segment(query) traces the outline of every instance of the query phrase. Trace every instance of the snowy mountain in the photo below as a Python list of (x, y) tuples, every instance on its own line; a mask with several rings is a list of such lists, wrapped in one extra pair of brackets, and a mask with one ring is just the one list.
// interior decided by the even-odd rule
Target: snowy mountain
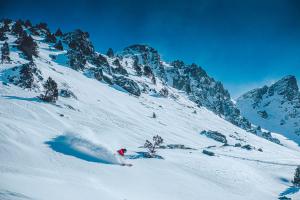
[[(285, 196), (295, 199), (300, 199), (299, 189), (293, 186), (292, 181), (295, 169), (300, 159), (300, 149), (297, 144), (276, 133), (271, 134), (281, 141), (280, 145), (248, 132), (251, 125), (239, 112), (221, 83), (208, 76), (204, 70), (195, 64), (188, 65), (179, 60), (169, 63), (163, 61), (155, 49), (146, 45), (132, 45), (115, 54), (110, 48), (106, 55), (95, 51), (88, 33), (78, 30), (64, 34), (59, 28), (55, 33), (51, 32), (45, 23), (33, 25), (28, 21), (20, 21), (2, 20), (0, 27), (0, 45), (2, 49), (0, 71), (0, 199), (85, 199), (126, 200), (205, 199), (274, 199)], [(148, 153), (143, 144), (157, 134), (163, 138), (163, 144), (157, 147), (155, 156)], [(126, 147), (128, 151), (124, 159), (118, 156), (116, 150)], [(121, 166), (124, 162), (133, 166)]]
[(282, 134), (288, 138), (300, 144), (300, 94), (299, 90), (295, 76), (290, 75), (283, 78), (270, 86), (264, 86), (264, 87), (252, 90), (246, 93), (237, 99), (237, 105), (245, 117), (255, 124), (265, 128), (274, 132), (277, 132)]

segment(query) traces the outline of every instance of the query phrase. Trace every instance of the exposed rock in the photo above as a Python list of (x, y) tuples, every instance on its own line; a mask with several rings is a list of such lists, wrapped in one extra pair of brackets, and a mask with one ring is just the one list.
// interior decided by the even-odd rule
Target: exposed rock
[(200, 133), (202, 135), (208, 136), (207, 137), (219, 142), (226, 144), (227, 144), (227, 141), (226, 136), (216, 131), (210, 131), (212, 130), (206, 131), (205, 130)]
[(141, 92), (139, 87), (137, 83), (130, 79), (126, 78), (123, 76), (114, 76), (114, 83), (118, 85), (124, 89), (128, 92), (134, 95), (139, 96), (141, 95)]
[(202, 152), (202, 153), (207, 155), (210, 156), (215, 156), (215, 153), (204, 149)]
[(59, 92), (59, 96), (66, 98), (72, 98), (77, 99), (76, 95), (70, 90), (68, 89), (60, 89)]
[(251, 145), (247, 144), (241, 147), (242, 148), (248, 150), (252, 150), (253, 148)]

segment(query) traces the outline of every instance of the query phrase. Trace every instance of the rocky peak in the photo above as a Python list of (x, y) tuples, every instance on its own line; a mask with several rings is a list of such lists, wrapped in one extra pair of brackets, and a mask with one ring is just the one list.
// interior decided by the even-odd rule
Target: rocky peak
[(265, 86), (261, 88), (255, 89), (248, 92), (237, 99), (237, 105), (243, 115), (253, 122), (254, 124), (259, 125), (275, 132), (282, 133), (290, 139), (294, 140), (298, 142), (300, 141), (299, 134), (300, 136), (300, 126), (299, 122), (300, 116), (300, 94), (299, 89), (297, 83), (296, 76), (289, 75), (284, 77), (270, 86)]
[(82, 30), (78, 29), (77, 30), (65, 34), (64, 36), (64, 40), (69, 46), (72, 49), (80, 50), (85, 55), (90, 55), (94, 53), (94, 48), (91, 41), (89, 40), (89, 36), (88, 32), (83, 32)]
[(125, 57), (127, 55), (131, 56), (135, 56), (138, 58), (139, 62), (139, 64), (148, 65), (159, 65), (161, 60), (160, 61), (160, 56), (157, 50), (147, 45), (140, 44), (136, 44), (125, 48), (124, 49), (122, 53)]
[(270, 86), (269, 91), (269, 95), (273, 96), (275, 92), (276, 93), (279, 95), (283, 95), (287, 100), (291, 100), (297, 95), (299, 95), (299, 89), (297, 83), (296, 77), (291, 75), (290, 75), (283, 77), (283, 78), (272, 85)]

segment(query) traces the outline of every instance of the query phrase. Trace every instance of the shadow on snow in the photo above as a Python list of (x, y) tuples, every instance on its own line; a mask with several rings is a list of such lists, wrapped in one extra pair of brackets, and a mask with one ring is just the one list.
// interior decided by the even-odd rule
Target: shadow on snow
[(37, 97), (25, 97), (11, 96), (3, 96), (4, 98), (18, 100), (28, 101), (35, 102), (43, 102)]
[(299, 187), (291, 186), (290, 187), (286, 189), (286, 190), (281, 193), (280, 192), (280, 196), (291, 195), (296, 193), (299, 192), (300, 188)]
[(106, 164), (118, 164), (118, 162), (114, 154), (110, 152), (106, 149), (105, 148), (98, 145), (96, 145), (87, 140), (80, 138), (68, 135), (63, 135), (55, 138), (50, 141), (45, 142), (51, 149), (57, 152), (80, 159), (85, 161)]

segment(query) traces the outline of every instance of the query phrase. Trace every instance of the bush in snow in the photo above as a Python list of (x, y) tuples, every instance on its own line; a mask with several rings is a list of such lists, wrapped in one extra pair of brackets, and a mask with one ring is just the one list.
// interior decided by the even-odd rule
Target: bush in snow
[(300, 187), (300, 166), (298, 166), (295, 171), (294, 178), (294, 180), (292, 181), (294, 185), (294, 186), (299, 187)]
[(157, 135), (153, 137), (153, 142), (151, 142), (148, 140), (147, 139), (144, 145), (144, 148), (147, 148), (148, 152), (150, 156), (151, 157), (155, 157), (156, 151), (159, 146), (163, 143), (163, 141), (162, 137), (161, 137), (158, 135)]
[(4, 63), (9, 63), (11, 60), (9, 56), (10, 52), (9, 50), (9, 46), (7, 42), (5, 42), (2, 47), (1, 50), (1, 62)]
[(50, 77), (49, 77), (44, 85), (43, 85), (45, 89), (45, 93), (41, 95), (40, 94), (40, 99), (44, 100), (42, 101), (51, 102), (56, 102), (56, 101), (58, 98), (58, 94), (57, 83)]
[(152, 117), (152, 118), (156, 118), (156, 116), (155, 112), (153, 112)]
[(61, 50), (62, 51), (63, 50), (63, 46), (61, 40), (59, 40), (54, 46), (54, 48), (58, 49), (56, 50)]
[(106, 54), (107, 56), (111, 58), (114, 57), (114, 53), (112, 48), (109, 48)]
[(205, 130), (200, 133), (202, 135), (208, 136), (207, 137), (222, 143), (227, 144), (227, 141), (226, 136), (216, 131), (210, 131), (212, 130), (206, 131)]
[(32, 39), (32, 37), (25, 34), (17, 41), (18, 45), (18, 47), (24, 54), (27, 58), (27, 59), (32, 60), (32, 56), (36, 56), (38, 55), (37, 46), (36, 42)]

